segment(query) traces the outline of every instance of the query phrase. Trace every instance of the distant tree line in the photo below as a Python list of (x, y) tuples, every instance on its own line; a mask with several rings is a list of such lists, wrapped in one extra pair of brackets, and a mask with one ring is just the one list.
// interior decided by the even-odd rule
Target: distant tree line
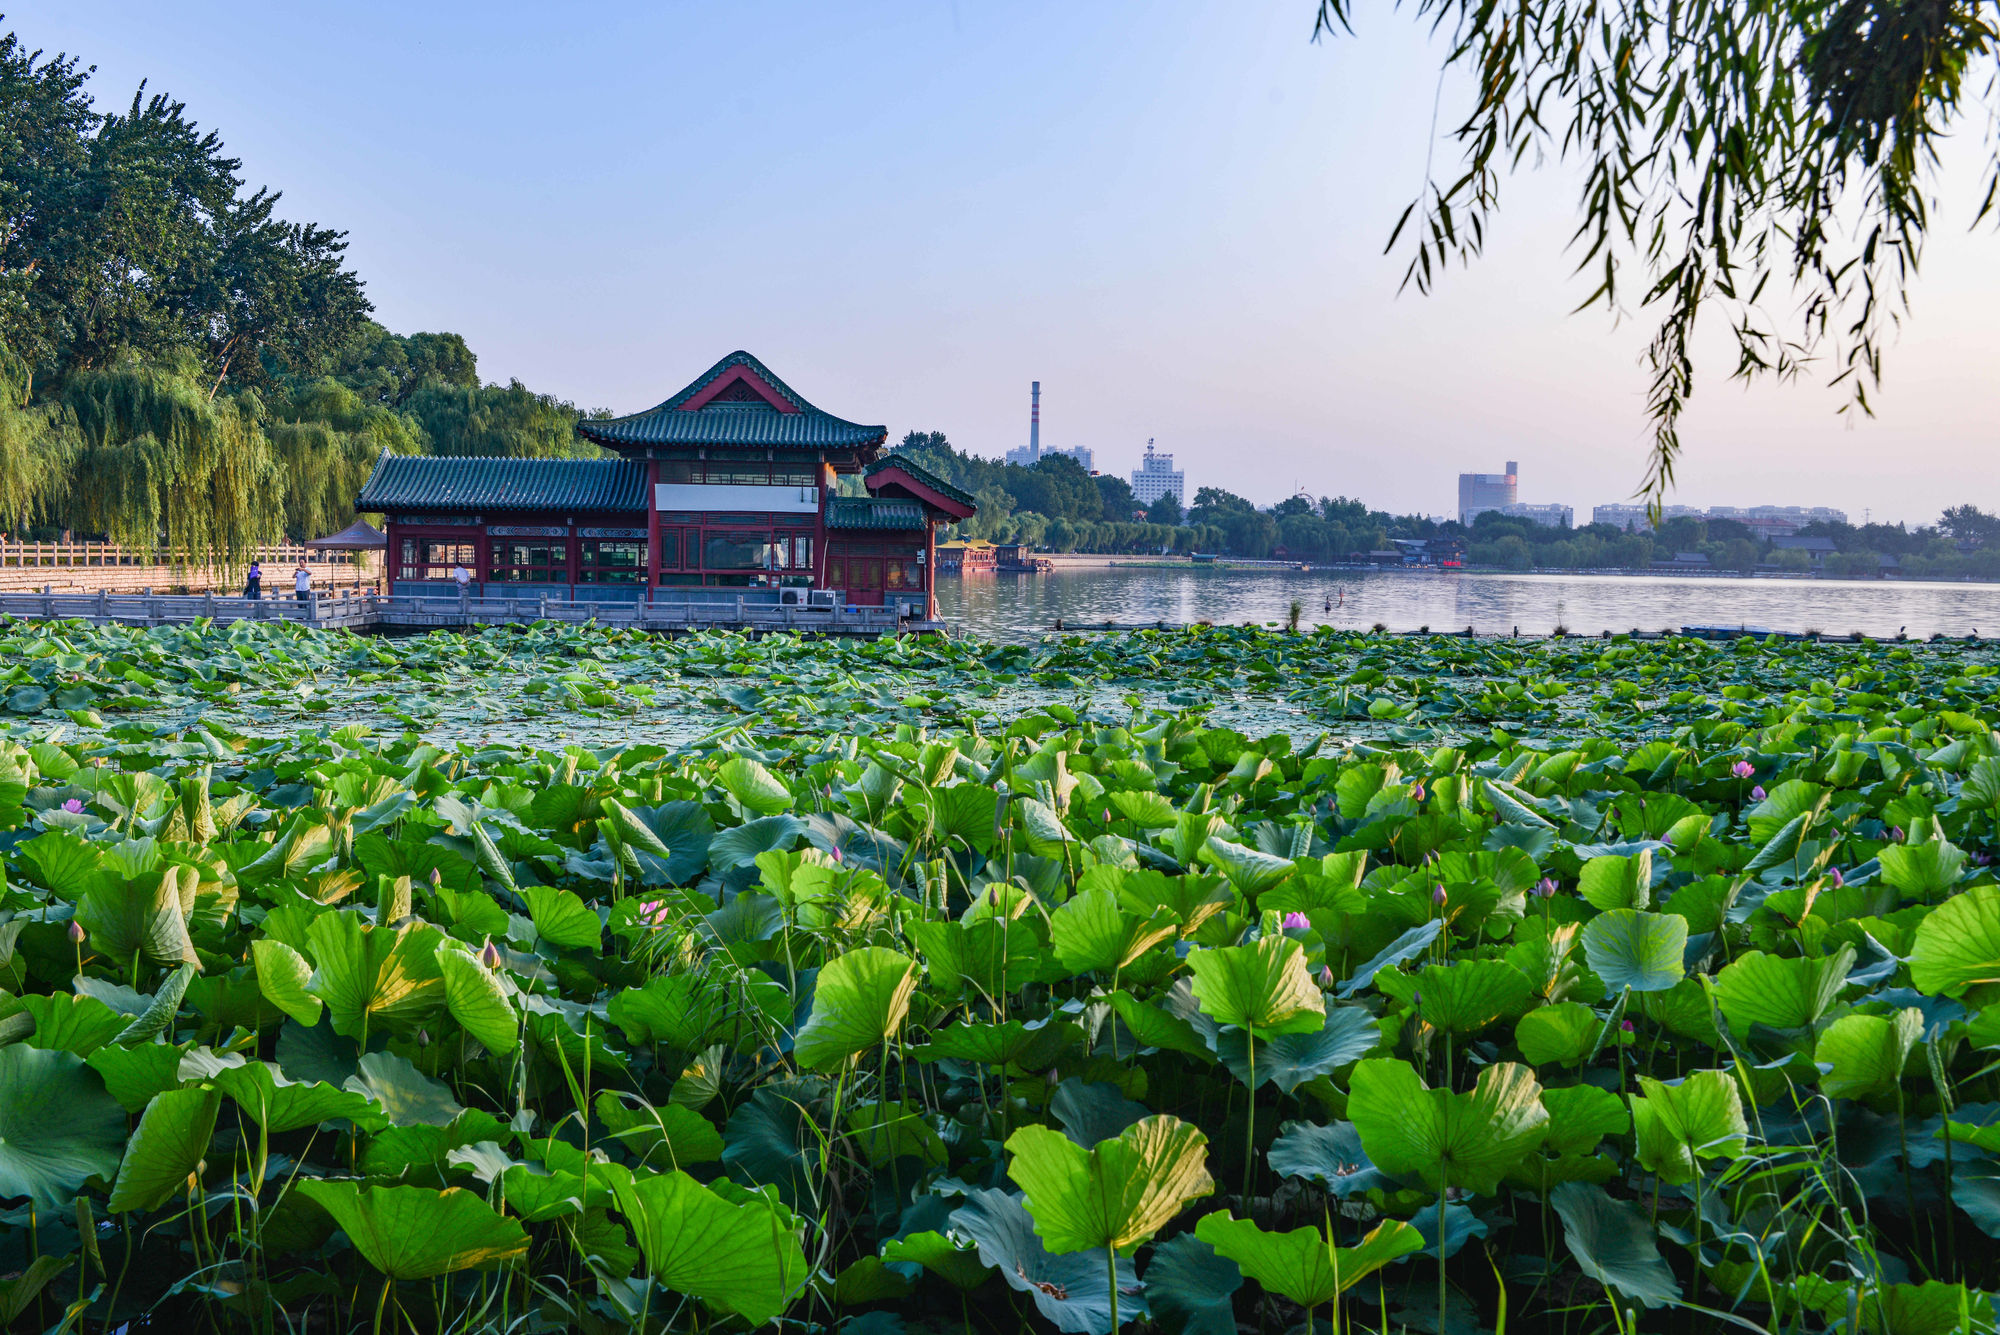
[(1828, 539), (1834, 550), (1817, 555), (1763, 539), (1738, 520), (1673, 517), (1654, 529), (1631, 532), (1612, 526), (1547, 527), (1523, 517), (1484, 512), (1470, 525), (1373, 510), (1355, 499), (1297, 496), (1263, 507), (1220, 487), (1201, 487), (1184, 515), (1172, 496), (1140, 508), (1124, 478), (1089, 474), (1068, 455), (1047, 455), (1027, 468), (982, 458), (956, 450), (941, 431), (910, 431), (894, 450), (978, 497), (980, 513), (959, 528), (959, 536), (1003, 542), (1017, 541), (1055, 552), (1214, 554), (1239, 558), (1334, 562), (1358, 560), (1401, 539), (1443, 539), (1463, 542), (1466, 564), (1504, 569), (1647, 570), (1682, 553), (1700, 553), (1712, 568), (1739, 571), (1823, 572), (1842, 577), (1871, 577), (1887, 571), (1932, 578), (2000, 578), (2000, 519), (1967, 505), (1948, 510), (1935, 526), (1816, 524), (1799, 530), (1798, 537)]
[(249, 191), (217, 133), (200, 129), (181, 103), (141, 87), (124, 110), (101, 112), (84, 86), (91, 72), (75, 58), (30, 51), (11, 33), (0, 37), (0, 533), (46, 540), (67, 531), (190, 556), (235, 559), (267, 540), (319, 536), (352, 520), (352, 499), (380, 451), (527, 456), (597, 452), (575, 435), (576, 407), (519, 385), (481, 385), (474, 356), (456, 333), (395, 335), (374, 322), (361, 279), (346, 262), (344, 232), (279, 218), (277, 192)]
[[(1822, 573), (1839, 578), (1868, 578), (1890, 573), (1915, 577), (2000, 579), (2000, 519), (1967, 504), (1946, 510), (1936, 524), (1911, 528), (1904, 525), (1815, 523), (1801, 528), (1790, 538), (1826, 540), (1832, 549), (1815, 552), (1783, 541), (1763, 538), (1739, 520), (1680, 516), (1664, 520), (1657, 528), (1628, 532), (1609, 525), (1551, 529), (1521, 517), (1485, 512), (1467, 530), (1454, 523), (1432, 526), (1438, 533), (1462, 535), (1468, 542), (1467, 559), (1470, 564), (1511, 569), (1646, 569), (1685, 553), (1703, 556), (1711, 568), (1739, 572)], [(1423, 533), (1398, 531), (1394, 536), (1431, 536)], [(1408, 520), (1398, 522), (1401, 529), (1413, 528)]]

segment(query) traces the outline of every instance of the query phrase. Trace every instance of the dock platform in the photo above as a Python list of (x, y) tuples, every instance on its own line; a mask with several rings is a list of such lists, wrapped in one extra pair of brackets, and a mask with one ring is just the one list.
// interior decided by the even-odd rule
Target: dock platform
[(0, 592), (0, 619), (23, 621), (79, 621), (144, 627), (210, 621), (226, 624), (239, 621), (293, 622), (316, 628), (390, 632), (529, 624), (540, 621), (622, 627), (666, 634), (724, 630), (755, 634), (793, 633), (874, 638), (904, 634), (945, 634), (944, 621), (900, 617), (894, 607), (797, 607), (722, 600), (590, 602), (540, 598), (475, 597), (429, 598), (343, 590), (331, 595), (273, 596), (257, 599), (207, 594), (27, 593)]

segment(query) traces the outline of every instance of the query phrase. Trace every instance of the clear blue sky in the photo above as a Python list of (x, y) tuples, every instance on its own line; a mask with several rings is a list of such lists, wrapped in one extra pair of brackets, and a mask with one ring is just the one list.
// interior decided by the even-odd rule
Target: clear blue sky
[[(142, 77), (222, 132), (250, 182), (283, 189), (286, 214), (344, 228), (381, 320), (396, 331), (457, 330), (471, 342), (483, 375), (623, 412), (650, 406), (730, 349), (748, 347), (822, 407), (861, 420), (944, 431), (961, 447), (992, 456), (1025, 440), (1029, 380), (1044, 382), (1044, 444), (1093, 446), (1102, 469), (1128, 471), (1152, 436), (1191, 476), (1268, 502), (1302, 487), (1399, 511), (1450, 511), (1456, 473), (1521, 461), (1523, 499), (1588, 506), (1628, 495), (1643, 467), (1644, 323), (1568, 313), (1588, 290), (1568, 276), (1573, 178), (1558, 169), (1518, 178), (1487, 256), (1432, 297), (1396, 293), (1402, 265), (1381, 246), (1421, 178), (1437, 80), (1435, 55), (1411, 20), (1381, 5), (1356, 38), (1311, 45), (1312, 0), (669, 4), (176, 4), (33, 0), (9, 7), (7, 21), (29, 45), (83, 55), (101, 103), (123, 103)], [(1828, 504), (1918, 522), (1963, 499), (2000, 509), (1992, 455), (2000, 424), (2000, 238), (1968, 233), (1971, 181), (1953, 192), (1874, 422), (1835, 416), (1839, 395), (1811, 384), (1743, 390), (1725, 382), (1729, 349), (1715, 342), (1690, 421), (1679, 502)]]

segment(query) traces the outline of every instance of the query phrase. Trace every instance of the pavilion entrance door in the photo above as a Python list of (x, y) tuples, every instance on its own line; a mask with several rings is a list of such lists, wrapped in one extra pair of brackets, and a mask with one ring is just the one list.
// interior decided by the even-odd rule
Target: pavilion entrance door
[(848, 582), (847, 601), (851, 604), (858, 605), (881, 606), (883, 598), (883, 563), (880, 558), (849, 558), (847, 565)]

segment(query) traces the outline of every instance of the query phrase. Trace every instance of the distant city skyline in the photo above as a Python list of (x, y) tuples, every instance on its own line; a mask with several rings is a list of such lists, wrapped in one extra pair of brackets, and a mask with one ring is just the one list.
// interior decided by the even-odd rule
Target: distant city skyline
[[(1456, 124), (1470, 90), (1455, 78), (1438, 85), (1438, 43), (1409, 14), (1367, 13), (1361, 38), (1311, 42), (1311, 0), (1247, 7), (1172, 0), (980, 6), (893, 4), (590, 8), (561, 15), (519, 3), (244, 7), (213, 0), (22, 0), (6, 16), (27, 46), (81, 57), (100, 106), (122, 109), (143, 79), (222, 137), (250, 185), (282, 190), (280, 216), (344, 230), (380, 320), (393, 330), (463, 333), (487, 378), (626, 413), (646, 407), (735, 347), (783, 367), (804, 394), (853, 419), (945, 433), (959, 448), (993, 459), (1020, 445), (1020, 387), (1039, 377), (1053, 406), (1047, 444), (1093, 449), (1099, 470), (1125, 476), (1152, 437), (1189, 477), (1270, 505), (1302, 486), (1395, 513), (1450, 513), (1454, 475), (1521, 461), (1525, 502), (1592, 506), (1631, 498), (1644, 469), (1647, 312), (1569, 314), (1596, 280), (1573, 274), (1576, 176), (1559, 166), (1514, 177), (1482, 258), (1426, 296), (1398, 291), (1408, 253), (1382, 251), (1428, 160), (1446, 178), (1459, 170), (1457, 146), (1428, 130)], [(1872, 419), (1846, 414), (1830, 368), (1793, 386), (1730, 384), (1731, 346), (1718, 330), (1702, 342), (1674, 504), (1821, 504), (1917, 525), (1962, 502), (2000, 510), (1992, 453), (2000, 408), (1992, 311), (2000, 308), (2000, 241), (1971, 225), (1982, 177), (1978, 135), (1947, 148), (1943, 199)], [(1796, 306), (1779, 295), (1769, 318), (1788, 333)]]

